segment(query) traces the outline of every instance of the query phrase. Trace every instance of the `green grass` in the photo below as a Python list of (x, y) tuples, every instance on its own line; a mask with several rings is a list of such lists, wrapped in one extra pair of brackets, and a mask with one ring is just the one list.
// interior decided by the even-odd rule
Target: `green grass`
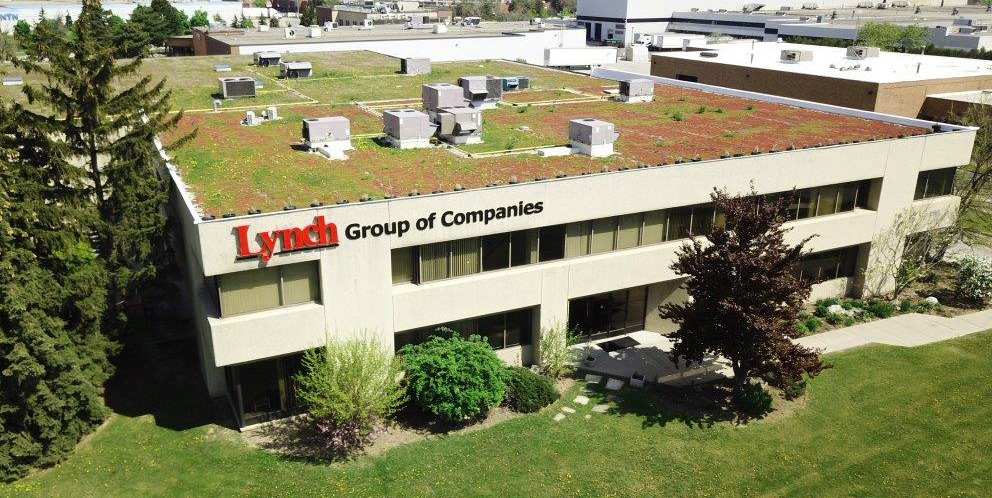
[(521, 417), (481, 431), (402, 446), (382, 455), (329, 466), (290, 460), (245, 446), (237, 433), (211, 425), (185, 430), (164, 429), (150, 416), (117, 416), (65, 463), (43, 474), (0, 488), (0, 494), (23, 496), (346, 496), (964, 496), (984, 496), (992, 487), (992, 429), (988, 387), (992, 381), (987, 359), (992, 355), (992, 333), (986, 333), (918, 348), (870, 347), (827, 357), (835, 366), (811, 383), (808, 404), (792, 414), (743, 426), (688, 423), (661, 413), (636, 397), (619, 412), (582, 419), (585, 408), (556, 424), (547, 412)]

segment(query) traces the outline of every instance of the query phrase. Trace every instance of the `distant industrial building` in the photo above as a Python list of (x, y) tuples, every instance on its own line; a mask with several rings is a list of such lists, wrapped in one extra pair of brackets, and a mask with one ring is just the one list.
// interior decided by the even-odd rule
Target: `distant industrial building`
[[(651, 70), (652, 75), (859, 109), (903, 116), (946, 120), (955, 100), (962, 102), (978, 100), (969, 93), (992, 89), (992, 61), (863, 50), (769, 42), (738, 43), (708, 45), (711, 50), (657, 53), (652, 57)], [(943, 94), (960, 92), (964, 95), (948, 96)]]

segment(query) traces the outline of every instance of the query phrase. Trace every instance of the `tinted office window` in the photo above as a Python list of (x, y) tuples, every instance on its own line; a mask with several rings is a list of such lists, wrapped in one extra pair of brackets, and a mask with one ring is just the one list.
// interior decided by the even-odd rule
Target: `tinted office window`
[(511, 234), (507, 233), (499, 234), (482, 237), (482, 270), (485, 271), (507, 268), (510, 264), (510, 244)]
[(319, 273), (317, 261), (261, 268), (218, 276), (218, 290), (222, 316), (229, 316), (303, 303), (319, 301)]
[(538, 229), (511, 232), (511, 266), (519, 266), (538, 262)]
[(408, 283), (414, 281), (414, 268), (415, 262), (414, 260), (415, 248), (409, 247), (407, 248), (392, 249), (391, 253), (392, 279), (393, 284)]
[(564, 258), (565, 240), (565, 225), (557, 225), (553, 226), (540, 228), (539, 233), (539, 261), (543, 262), (560, 259)]

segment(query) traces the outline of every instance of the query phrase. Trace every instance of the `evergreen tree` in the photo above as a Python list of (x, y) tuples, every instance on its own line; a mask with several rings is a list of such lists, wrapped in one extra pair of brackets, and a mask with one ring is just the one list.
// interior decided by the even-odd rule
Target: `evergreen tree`
[(193, 15), (190, 19), (190, 23), (191, 27), (196, 27), (209, 26), (209, 20), (208, 13), (203, 10), (196, 10)]
[(129, 19), (129, 24), (133, 24), (132, 33), (143, 33), (147, 38), (147, 43), (153, 46), (162, 46), (169, 35), (169, 29), (168, 22), (161, 14), (150, 7), (138, 6), (133, 10)]
[(314, 0), (308, 0), (300, 15), (300, 26), (312, 26), (317, 24), (317, 19), (316, 4)]
[(95, 249), (113, 277), (108, 286), (108, 313), (115, 328), (122, 326), (124, 306), (140, 297), (140, 287), (155, 278), (157, 266), (162, 262), (166, 230), (165, 218), (160, 209), (167, 197), (168, 185), (158, 175), (155, 166), (161, 159), (154, 144), (159, 134), (174, 127), (183, 114), (170, 114), (169, 100), (172, 93), (164, 90), (165, 80), (153, 83), (150, 77), (139, 74), (142, 57), (119, 63), (113, 58), (117, 49), (110, 44), (111, 22), (96, 0), (84, 0), (82, 12), (75, 23), (76, 37), (72, 40), (54, 38), (35, 44), (35, 50), (48, 64), (22, 60), (14, 63), (28, 72), (42, 75), (48, 81), (39, 85), (25, 85), (24, 90), (30, 102), (41, 105), (48, 112), (24, 111), (31, 124), (51, 137), (52, 146), (64, 150), (66, 157), (85, 164), (86, 183), (76, 185), (91, 202), (97, 216)]
[(80, 438), (101, 423), (107, 412), (102, 403), (102, 386), (112, 373), (109, 357), (116, 347), (101, 330), (101, 319), (105, 312), (107, 273), (88, 242), (88, 230), (95, 222), (94, 210), (76, 187), (84, 179), (80, 171), (60, 157), (66, 149), (52, 146), (48, 136), (0, 101), (0, 299), (0, 466), (0, 481), (13, 480), (26, 474), (30, 469), (55, 464), (70, 453)]

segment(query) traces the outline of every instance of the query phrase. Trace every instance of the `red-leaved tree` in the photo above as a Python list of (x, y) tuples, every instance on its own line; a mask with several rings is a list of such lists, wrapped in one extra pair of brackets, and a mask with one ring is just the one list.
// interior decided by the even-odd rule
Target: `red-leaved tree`
[(791, 196), (770, 200), (754, 194), (730, 197), (725, 191), (715, 190), (712, 195), (717, 211), (725, 215), (725, 223), (717, 225), (705, 239), (695, 237), (679, 251), (673, 270), (688, 278), (685, 284), (689, 298), (686, 302), (659, 306), (660, 316), (678, 325), (678, 330), (669, 336), (674, 345), (670, 353), (673, 359), (700, 364), (706, 356), (719, 355), (731, 361), (738, 393), (753, 377), (765, 376), (774, 385), (781, 387), (801, 380), (804, 373), (813, 378), (827, 367), (821, 362), (817, 352), (797, 345), (791, 340), (800, 337), (794, 325), (803, 303), (809, 296), (811, 283), (795, 277), (793, 270), (804, 254), (809, 237), (792, 247), (785, 243), (784, 215)]

